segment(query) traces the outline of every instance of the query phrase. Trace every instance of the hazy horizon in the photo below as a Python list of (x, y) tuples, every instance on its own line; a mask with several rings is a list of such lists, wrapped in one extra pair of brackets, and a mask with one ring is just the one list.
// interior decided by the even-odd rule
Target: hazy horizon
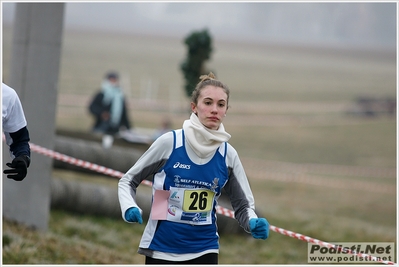
[[(250, 3), (240, 2), (223, 3), (205, 2), (121, 2), (117, 3), (95, 2), (66, 2), (64, 24), (65, 30), (80, 29), (129, 33), (138, 33), (152, 35), (183, 37), (195, 30), (208, 29), (211, 35), (223, 40), (227, 40), (251, 42), (276, 42), (366, 47), (396, 48), (397, 19), (396, 8), (396, 3), (373, 3), (363, 2), (348, 3), (342, 2), (290, 3), (254, 2)], [(16, 2), (2, 2), (3, 23), (8, 26), (13, 23)]]

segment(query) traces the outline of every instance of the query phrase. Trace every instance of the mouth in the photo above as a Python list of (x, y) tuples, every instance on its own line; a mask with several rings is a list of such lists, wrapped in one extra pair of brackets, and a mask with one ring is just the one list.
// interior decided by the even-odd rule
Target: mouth
[(212, 121), (218, 121), (220, 120), (216, 117), (209, 117), (208, 119)]

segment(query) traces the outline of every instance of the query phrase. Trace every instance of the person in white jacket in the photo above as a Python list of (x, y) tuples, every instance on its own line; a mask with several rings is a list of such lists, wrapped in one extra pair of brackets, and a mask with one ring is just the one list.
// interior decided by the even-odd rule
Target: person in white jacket
[(2, 127), (6, 142), (9, 147), (9, 150), (12, 161), (5, 166), (10, 167), (2, 172), (7, 175), (7, 178), (17, 181), (23, 181), (27, 175), (27, 170), (31, 163), (30, 154), (31, 154), (29, 142), (30, 138), (26, 120), (21, 102), (15, 90), (4, 83), (2, 83)]
[(255, 238), (260, 239), (267, 239), (269, 234), (269, 222), (264, 218), (259, 218), (255, 212), (254, 198), (245, 172), (235, 149), (227, 142), (231, 136), (226, 132), (222, 122), (227, 112), (230, 92), (228, 87), (216, 79), (213, 73), (199, 77), (200, 81), (193, 92), (191, 105), (192, 113), (189, 119), (185, 120), (181, 129), (168, 132), (159, 137), (131, 168), (123, 175), (118, 184), (118, 195), (123, 219), (130, 223), (143, 223), (142, 211), (136, 202), (136, 191), (141, 182), (148, 177), (152, 177), (153, 181), (152, 192), (152, 204), (149, 218), (139, 245), (138, 253), (144, 255), (146, 264), (218, 264), (219, 242), (216, 221), (216, 210), (217, 202), (223, 187), (230, 198), (235, 217), (241, 227)]

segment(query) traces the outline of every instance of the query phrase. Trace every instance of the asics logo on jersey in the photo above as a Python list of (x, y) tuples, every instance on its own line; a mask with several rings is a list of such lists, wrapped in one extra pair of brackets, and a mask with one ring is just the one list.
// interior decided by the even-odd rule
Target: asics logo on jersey
[(191, 166), (186, 164), (183, 164), (179, 162), (176, 162), (173, 166), (173, 168), (188, 169), (190, 169)]

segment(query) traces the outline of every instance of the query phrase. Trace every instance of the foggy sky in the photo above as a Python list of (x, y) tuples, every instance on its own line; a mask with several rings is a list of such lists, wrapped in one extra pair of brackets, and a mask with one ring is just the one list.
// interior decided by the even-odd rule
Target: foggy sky
[[(213, 37), (223, 40), (236, 40), (252, 42), (285, 42), (309, 44), (350, 45), (357, 46), (377, 46), (396, 48), (397, 17), (396, 10), (396, 3), (373, 3), (363, 2), (347, 3), (343, 2), (331, 3), (307, 3), (237, 2), (223, 3), (203, 2), (199, 3), (189, 2), (149, 2), (91, 3), (67, 2), (65, 10), (65, 29), (93, 29), (107, 31), (116, 31), (130, 33), (144, 33), (152, 35), (161, 35), (183, 37), (195, 30), (201, 30), (207, 28)], [(2, 3), (4, 24), (12, 24), (15, 7), (15, 3)]]

